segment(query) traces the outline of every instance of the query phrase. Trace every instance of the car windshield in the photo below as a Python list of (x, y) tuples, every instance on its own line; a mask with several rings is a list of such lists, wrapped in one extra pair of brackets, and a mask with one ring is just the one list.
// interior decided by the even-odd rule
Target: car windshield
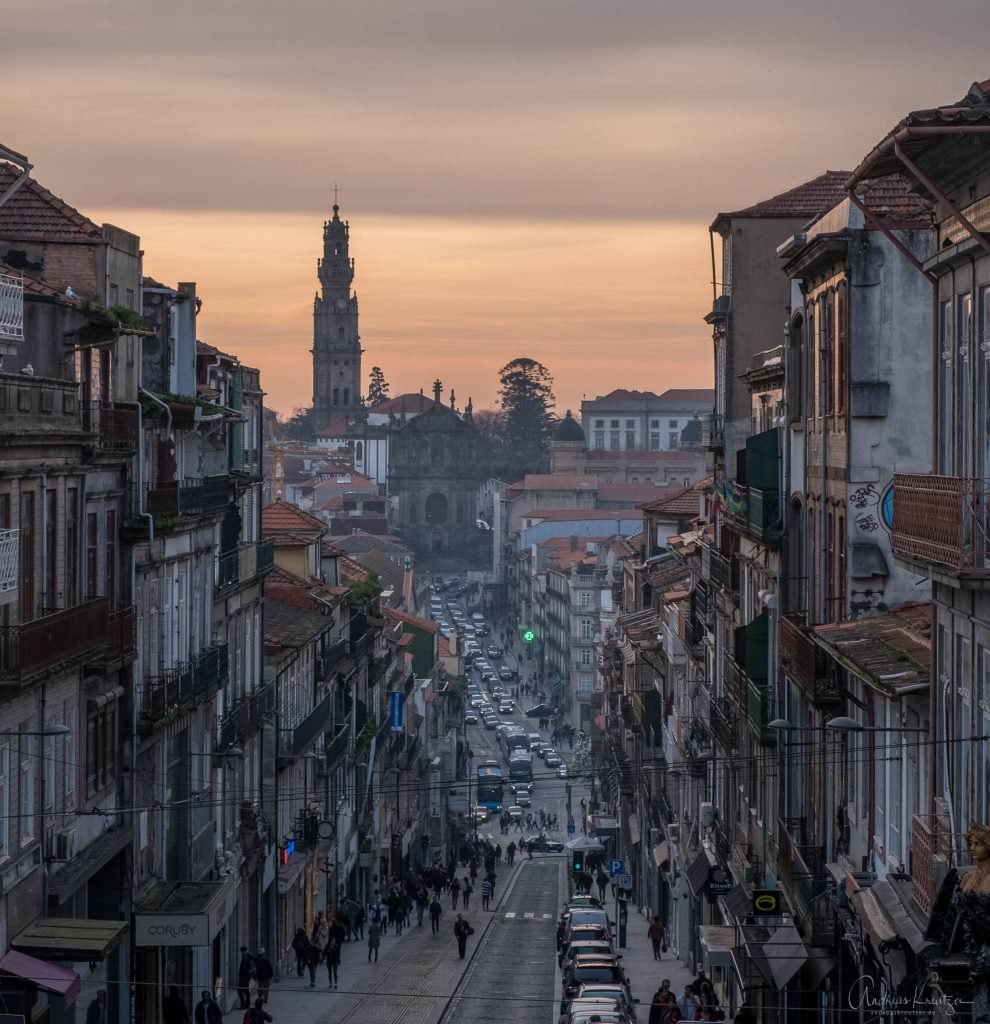
[(613, 968), (605, 966), (577, 966), (574, 970), (573, 974), (574, 980), (579, 982), (588, 981), (595, 982), (613, 981), (615, 976)]
[(586, 985), (581, 988), (578, 998), (583, 999), (609, 999), (618, 1002), (622, 1001), (622, 995), (621, 990), (616, 987), (612, 987), (596, 988), (591, 985)]

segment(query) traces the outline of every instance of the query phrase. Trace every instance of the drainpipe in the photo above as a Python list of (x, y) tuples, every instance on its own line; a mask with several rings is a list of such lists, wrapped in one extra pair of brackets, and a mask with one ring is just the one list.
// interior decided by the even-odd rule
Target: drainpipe
[[(137, 403), (139, 410), (139, 484), (141, 491), (139, 500), (142, 505), (144, 502), (144, 482), (143, 478), (144, 468), (143, 419), (140, 409), (140, 403)], [(140, 386), (139, 393), (161, 407), (165, 411), (167, 419), (167, 431), (171, 436), (172, 430), (172, 416), (171, 411), (167, 404), (155, 395)], [(149, 539), (154, 541), (154, 520), (152, 514), (145, 509), (140, 514), (147, 519), (149, 526)]]

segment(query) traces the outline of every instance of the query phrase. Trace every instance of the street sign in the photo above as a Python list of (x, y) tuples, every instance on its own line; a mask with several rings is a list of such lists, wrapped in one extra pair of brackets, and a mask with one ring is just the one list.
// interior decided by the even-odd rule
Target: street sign
[(400, 691), (394, 691), (389, 693), (389, 718), (391, 731), (396, 732), (400, 732), (404, 730), (403, 719), (403, 711), (405, 699), (405, 694)]
[(609, 861), (609, 874), (612, 876), (622, 875), (625, 871), (624, 862), (622, 859), (613, 859)]
[(613, 877), (613, 881), (619, 889), (630, 890), (633, 888), (633, 879), (631, 874), (621, 873)]
[(567, 829), (568, 834), (574, 834), (576, 830), (576, 826), (573, 820), (574, 819), (568, 820)]
[(752, 910), (754, 915), (763, 916), (776, 916), (782, 913), (781, 894), (776, 890), (754, 890)]

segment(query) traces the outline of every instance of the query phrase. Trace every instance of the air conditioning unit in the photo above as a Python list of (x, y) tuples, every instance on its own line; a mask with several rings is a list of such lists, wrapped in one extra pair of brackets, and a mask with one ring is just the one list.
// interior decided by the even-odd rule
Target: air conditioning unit
[(716, 819), (716, 812), (714, 804), (710, 802), (701, 802), (699, 808), (699, 821), (701, 828), (706, 829), (714, 827)]
[(667, 824), (666, 829), (667, 841), (674, 843), (679, 843), (681, 839), (681, 825), (677, 822)]
[(55, 861), (68, 861), (74, 858), (76, 843), (76, 828), (58, 830), (54, 833), (53, 842), (49, 853)]

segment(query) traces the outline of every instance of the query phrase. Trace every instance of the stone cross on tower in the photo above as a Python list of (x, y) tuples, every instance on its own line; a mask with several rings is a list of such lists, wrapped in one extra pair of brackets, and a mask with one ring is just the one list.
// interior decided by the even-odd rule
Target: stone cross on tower
[(443, 385), (441, 380), (438, 377), (433, 383), (433, 387), (434, 399), (437, 404), (441, 404)]

